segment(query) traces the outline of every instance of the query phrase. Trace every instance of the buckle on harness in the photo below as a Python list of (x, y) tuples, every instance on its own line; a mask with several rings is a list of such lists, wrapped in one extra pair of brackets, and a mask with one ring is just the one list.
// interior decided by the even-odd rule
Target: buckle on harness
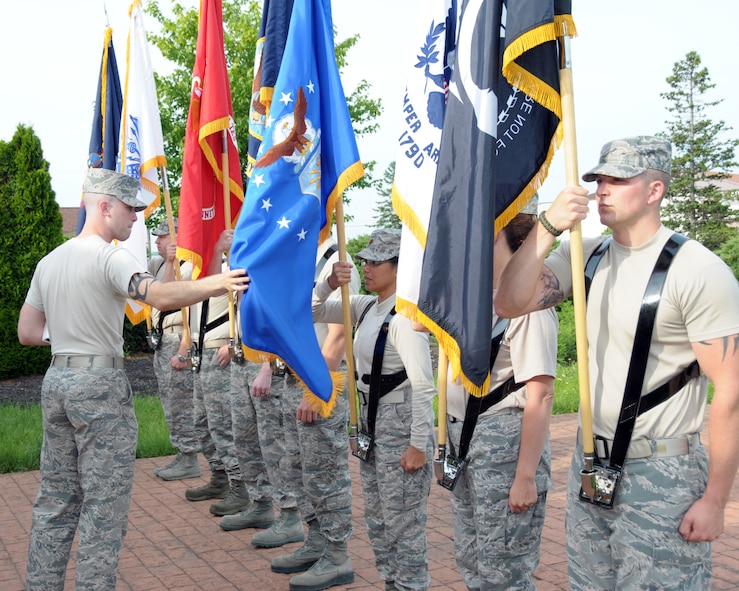
[(359, 458), (361, 460), (367, 461), (374, 444), (374, 435), (368, 433), (363, 430), (359, 430), (356, 440), (356, 444), (357, 448), (356, 451), (352, 451), (352, 455)]
[(434, 460), (434, 471), (437, 478), (437, 483), (448, 490), (452, 491), (456, 485), (458, 479), (465, 465), (465, 460), (452, 455), (448, 455), (440, 449), (440, 458)]
[(580, 500), (594, 504), (606, 508), (613, 508), (617, 489), (621, 481), (622, 469), (618, 467), (600, 465), (599, 463), (593, 463), (593, 459), (586, 459), (586, 468), (580, 471), (581, 479), (581, 487), (579, 495)]

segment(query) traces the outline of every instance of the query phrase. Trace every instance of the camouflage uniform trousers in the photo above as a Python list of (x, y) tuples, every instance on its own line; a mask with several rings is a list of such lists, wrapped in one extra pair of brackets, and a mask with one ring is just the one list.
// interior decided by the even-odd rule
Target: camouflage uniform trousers
[[(426, 537), (427, 510), (432, 476), (433, 436), (429, 437), (425, 450), (429, 459), (424, 467), (414, 472), (406, 472), (400, 465), (401, 457), (409, 447), (412, 418), (412, 388), (405, 388), (404, 403), (380, 403), (378, 407), (374, 446), (367, 461), (360, 460), (360, 472), (362, 483), (366, 524), (368, 535), (374, 551), (376, 567), (382, 579), (386, 581), (394, 581), (396, 588), (403, 590), (426, 590), (430, 583)], [(366, 425), (367, 405), (360, 405), (360, 416), (362, 425)]]
[(171, 358), (177, 355), (180, 344), (180, 334), (165, 331), (161, 337), (159, 348), (154, 352), (153, 365), (166, 422), (170, 432), (170, 443), (182, 453), (195, 453), (199, 451), (199, 442), (196, 436), (193, 420), (193, 372), (188, 369), (180, 370), (174, 370), (170, 364)]
[[(551, 486), (551, 456), (548, 441), (536, 470), (535, 480), (538, 493), (537, 503), (524, 512), (512, 513), (508, 506), (509, 492), (514, 480), (518, 461), (523, 413), (518, 409), (512, 409), (501, 414), (479, 418), (470, 445), (466, 464), (458, 478), (451, 496), (453, 518), (455, 556), (458, 567), (468, 588), (492, 591), (520, 590), (535, 591), (532, 573), (539, 564), (541, 540), (545, 516), (547, 492)], [(448, 422), (448, 442), (459, 443), (464, 421)]]
[(295, 497), (289, 492), (284, 473), (280, 465), (285, 456), (284, 436), (282, 426), (282, 406), (281, 391), (282, 379), (275, 376), (272, 379), (269, 395), (262, 397), (252, 396), (250, 386), (260, 369), (260, 365), (245, 360), (242, 365), (232, 362), (231, 377), (232, 412), (234, 443), (244, 481), (251, 500), (259, 502), (275, 502), (281, 509), (297, 507)]
[(222, 368), (219, 364), (217, 357), (218, 348), (207, 348), (202, 351), (200, 371), (195, 373), (194, 384), (194, 421), (195, 429), (200, 441), (200, 447), (212, 471), (225, 470), (230, 480), (241, 481), (242, 477), (233, 441), (231, 397), (231, 363)]
[(352, 498), (348, 459), (348, 404), (346, 392), (339, 395), (331, 416), (327, 418), (319, 416), (315, 422), (305, 423), (296, 419), (297, 408), (304, 395), (303, 389), (291, 374), (284, 376), (283, 419), (285, 438), (285, 460), (283, 470), (296, 498), (301, 515), (306, 522), (317, 519), (322, 536), (331, 543), (347, 542), (352, 536)]
[(580, 471), (584, 468), (582, 447), (578, 445), (574, 452), (569, 475), (565, 524), (566, 528), (570, 583), (572, 591), (585, 590), (706, 590), (710, 589), (712, 572), (710, 543), (685, 542), (678, 530), (682, 518), (694, 501), (701, 497), (706, 488), (708, 463), (705, 449), (701, 446), (692, 453), (680, 456), (660, 458), (627, 459), (612, 510), (600, 507), (578, 499), (581, 482)]
[(80, 526), (76, 562), (76, 591), (113, 591), (116, 586), (116, 573), (128, 522), (138, 430), (132, 402), (132, 390), (123, 369), (57, 368), (48, 369), (42, 385), (43, 441), (41, 453), (41, 484), (34, 506), (28, 553), (26, 589), (30, 591), (63, 591), (66, 570), (76, 529)]

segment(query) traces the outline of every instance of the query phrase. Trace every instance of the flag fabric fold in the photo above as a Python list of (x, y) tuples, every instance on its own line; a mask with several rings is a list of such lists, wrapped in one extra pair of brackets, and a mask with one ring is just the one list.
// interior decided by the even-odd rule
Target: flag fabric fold
[[(501, 68), (503, 75), (500, 84), (500, 97), (506, 97), (505, 109), (500, 111), (498, 126), (498, 146), (504, 145), (503, 156), (512, 162), (529, 162), (529, 167), (508, 169), (504, 164), (499, 181), (503, 193), (496, 197), (496, 233), (515, 216), (534, 194), (546, 178), (551, 161), (562, 140), (562, 129), (560, 122), (562, 117), (559, 87), (559, 52), (557, 38), (577, 35), (571, 12), (571, 0), (517, 0), (507, 12), (506, 29)], [(514, 199), (509, 195), (517, 190), (524, 179), (527, 185)]]
[(320, 350), (313, 326), (311, 302), (317, 246), (329, 233), (332, 213), (344, 190), (364, 175), (334, 54), (333, 30), (329, 0), (295, 0), (283, 57), (274, 89), (274, 99), (266, 116), (264, 135), (247, 188), (245, 204), (236, 227), (231, 252), (231, 267), (248, 269), (251, 283), (241, 302), (242, 336), (246, 356), (257, 361), (281, 359), (304, 386), (313, 407), (327, 417), (336, 401), (334, 384)]
[(271, 104), (275, 84), (284, 52), (293, 4), (293, 0), (264, 0), (258, 38), (255, 51), (254, 79), (252, 86), (252, 101), (250, 106), (249, 123), (249, 139), (246, 177), (250, 178), (253, 167), (259, 147), (263, 138), (267, 112)]
[[(191, 262), (193, 266), (193, 279), (206, 274), (217, 241), (224, 229), (233, 228), (244, 200), (243, 184), (237, 145), (228, 71), (225, 56), (221, 0), (201, 0), (195, 61), (192, 78), (191, 100), (187, 119), (178, 223), (177, 258)], [(227, 150), (228, 178), (224, 178), (223, 153)], [(224, 182), (228, 188), (228, 202), (224, 196)], [(226, 220), (226, 214), (230, 212), (230, 219)]]
[[(565, 27), (570, 35), (575, 30), (570, 16), (561, 13), (555, 22), (555, 1), (464, 0), (461, 5), (454, 65), (443, 131), (420, 280), (417, 319), (436, 335), (449, 360), (454, 377), (460, 376), (466, 389), (475, 396), (487, 395), (489, 384), (490, 336), (493, 314), (493, 236), (527, 203), (545, 179), (553, 153), (561, 138), (558, 73), (559, 64), (557, 43), (550, 39)], [(510, 47), (508, 69), (513, 85), (504, 77), (504, 51)], [(545, 80), (551, 92), (539, 92)], [(547, 23), (548, 34), (541, 34), (542, 22)], [(568, 4), (556, 2), (559, 9)]]
[[(104, 43), (95, 103), (89, 147), (88, 168), (103, 168), (115, 171), (119, 149), (119, 135), (122, 107), (122, 93), (116, 57), (112, 40), (112, 28), (108, 27), (104, 34)], [(86, 216), (83, 202), (81, 202), (75, 234), (79, 234), (84, 226)]]
[(421, 268), (436, 174), (451, 66), (448, 61), (456, 43), (457, 0), (419, 0), (413, 57), (407, 80), (405, 95), (401, 107), (401, 132), (399, 136), (392, 193), (393, 207), (402, 223), (401, 248), (398, 265), (396, 297), (396, 308), (398, 312), (414, 320), (416, 316)]
[[(145, 219), (161, 204), (161, 198), (158, 169), (166, 166), (162, 133), (155, 83), (143, 19), (143, 12), (140, 0), (134, 0), (129, 9), (130, 24), (127, 46), (124, 85), (119, 164), (119, 171), (141, 181), (138, 198), (147, 205), (146, 210), (138, 213), (138, 220), (133, 226), (131, 236), (120, 245), (131, 252), (141, 262), (145, 264), (147, 260), (147, 237)], [(150, 316), (150, 308), (134, 300), (128, 299), (126, 309), (127, 316), (134, 325)]]

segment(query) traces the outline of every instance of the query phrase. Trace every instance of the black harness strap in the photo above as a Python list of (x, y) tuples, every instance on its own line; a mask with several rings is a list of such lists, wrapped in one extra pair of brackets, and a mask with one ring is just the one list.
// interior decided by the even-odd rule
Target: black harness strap
[(639, 414), (640, 400), (657, 309), (669, 267), (674, 257), (687, 238), (678, 234), (673, 234), (667, 242), (659, 256), (647, 285), (639, 314), (630, 363), (620, 414), (614, 438), (613, 448), (610, 455), (610, 465), (619, 468), (623, 466), (627, 453), (636, 419)]
[(331, 244), (316, 265), (314, 277), (314, 288), (319, 276), (330, 258), (338, 251), (338, 246), (335, 244)]
[(370, 386), (367, 419), (367, 428), (370, 435), (374, 436), (379, 399), (385, 394), (389, 392), (381, 393), (382, 365), (387, 338), (389, 330), (389, 325), (396, 312), (394, 305), (384, 320), (384, 321), (379, 331), (374, 350), (370, 380)]
[[(176, 309), (160, 312), (158, 322), (155, 328), (156, 333), (160, 338), (156, 342), (155, 350), (159, 350), (161, 347), (161, 337), (163, 333), (163, 322), (165, 317), (180, 311), (181, 310)], [(156, 276), (162, 268), (167, 262), (163, 260), (159, 267), (154, 275)], [(179, 261), (180, 266), (184, 265), (184, 261)]]
[[(460, 438), (458, 458), (462, 459), (466, 458), (479, 415), (485, 412), (490, 408), (501, 401), (509, 394), (523, 387), (525, 383), (516, 383), (513, 376), (484, 397), (469, 397), (466, 408), (464, 421)], [(491, 346), (490, 369), (492, 370), (495, 360), (499, 352), (503, 337), (511, 319), (500, 318), (493, 328), (491, 340)]]
[[(668, 240), (658, 258), (646, 288), (637, 322), (637, 326), (621, 409), (610, 456), (610, 466), (621, 468), (625, 460), (637, 417), (667, 400), (681, 389), (691, 379), (700, 376), (700, 368), (696, 360), (671, 379), (643, 396), (641, 394), (657, 309), (669, 266), (680, 247), (688, 240), (685, 236), (675, 233)], [(610, 236), (596, 249), (589, 259), (585, 271), (586, 295), (588, 292), (597, 266), (610, 244)]]
[(209, 299), (202, 301), (200, 323), (200, 328), (198, 342), (198, 351), (201, 356), (202, 354), (206, 334), (210, 331), (220, 326), (228, 321), (228, 314), (225, 314), (214, 320), (209, 323), (206, 323), (209, 309)]

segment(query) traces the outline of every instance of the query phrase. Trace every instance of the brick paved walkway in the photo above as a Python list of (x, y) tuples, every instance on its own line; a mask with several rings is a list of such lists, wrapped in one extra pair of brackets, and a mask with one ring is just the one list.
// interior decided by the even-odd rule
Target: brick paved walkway
[[(289, 576), (270, 572), (270, 558), (285, 552), (285, 548), (256, 550), (249, 543), (253, 530), (226, 533), (218, 527), (218, 520), (209, 514), (209, 502), (190, 503), (183, 496), (184, 482), (164, 482), (153, 475), (154, 468), (167, 462), (167, 458), (137, 460), (129, 529), (119, 568), (118, 591), (252, 591), (287, 590)], [(565, 482), (576, 429), (576, 415), (553, 416), (551, 435), (554, 488), (549, 494), (540, 568), (536, 572), (538, 591), (568, 590), (564, 539)], [(0, 475), (0, 591), (22, 591), (32, 503), (38, 488), (39, 472)], [(431, 492), (428, 527), (429, 554), (432, 565), (432, 589), (464, 590), (452, 556), (452, 533), (448, 491), (434, 483)], [(726, 513), (726, 532), (714, 545), (714, 571), (713, 590), (739, 589), (739, 478), (734, 486), (731, 504)], [(363, 506), (356, 458), (350, 461), (354, 490), (354, 533), (349, 545), (356, 581), (344, 588), (358, 591), (381, 590), (362, 516)], [(74, 589), (74, 561), (67, 572), (67, 589)], [(205, 482), (206, 467), (203, 461), (204, 475), (199, 481)], [(187, 485), (200, 485), (194, 478)], [(292, 551), (298, 544), (285, 547)]]

